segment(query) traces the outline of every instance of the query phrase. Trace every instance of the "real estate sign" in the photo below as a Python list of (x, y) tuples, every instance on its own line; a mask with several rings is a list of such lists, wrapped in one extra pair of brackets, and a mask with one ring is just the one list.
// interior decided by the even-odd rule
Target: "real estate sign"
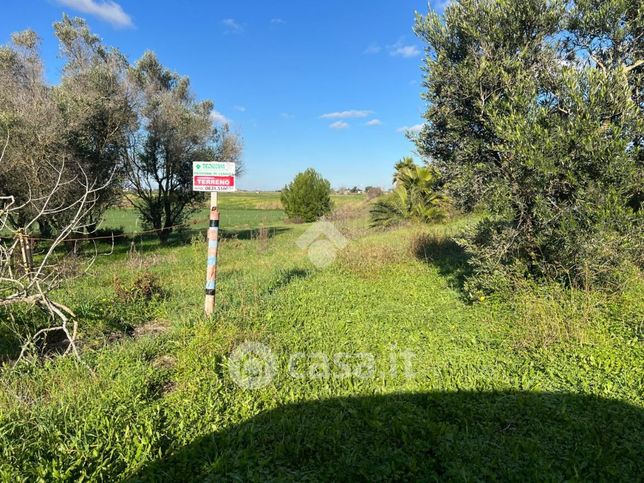
[(193, 191), (199, 191), (210, 192), (214, 191), (225, 192), (231, 192), (236, 191), (235, 167), (235, 163), (225, 162), (199, 162), (193, 162)]

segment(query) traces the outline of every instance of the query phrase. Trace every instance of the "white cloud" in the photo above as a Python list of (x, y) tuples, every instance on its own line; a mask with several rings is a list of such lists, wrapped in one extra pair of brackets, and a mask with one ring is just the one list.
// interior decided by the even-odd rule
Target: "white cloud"
[(404, 133), (410, 133), (415, 134), (419, 133), (422, 129), (424, 124), (420, 123), (422, 124), (418, 124), (411, 126), (404, 126), (397, 129), (397, 132)]
[(367, 127), (368, 126), (377, 126), (382, 124), (382, 122), (378, 119), (373, 119), (366, 122)]
[(338, 119), (355, 118), (359, 118), (366, 117), (373, 113), (373, 111), (365, 110), (348, 110), (346, 111), (342, 111), (327, 113), (320, 116), (320, 118), (325, 119)]
[(337, 121), (329, 125), (330, 128), (335, 129), (344, 129), (349, 127), (349, 124), (343, 121)]
[(401, 40), (387, 47), (391, 56), (397, 56), (407, 58), (411, 58), (420, 55), (421, 51), (417, 46), (413, 45), (404, 45)]
[(232, 34), (238, 34), (244, 32), (244, 27), (239, 22), (232, 18), (227, 18), (223, 20), (222, 19), (221, 24), (226, 28), (225, 32)]
[(363, 52), (363, 54), (377, 54), (386, 49), (390, 56), (397, 57), (410, 58), (415, 57), (421, 54), (421, 50), (415, 45), (405, 43), (403, 38), (401, 38), (393, 44), (386, 45), (385, 49), (376, 43), (370, 44)]
[(273, 25), (282, 25), (286, 23), (286, 21), (280, 18), (272, 18), (269, 22)]
[(229, 124), (230, 122), (223, 114), (213, 109), (210, 114), (210, 118), (213, 123), (218, 124)]
[(284, 112), (283, 112), (279, 115), (284, 119), (291, 119), (295, 117), (295, 115), (290, 113)]
[(233, 108), (238, 111), (241, 112), (245, 112), (247, 107), (239, 105), (235, 105)]
[(369, 55), (371, 55), (379, 53), (382, 49), (378, 44), (372, 43), (365, 49), (363, 53)]
[(87, 14), (93, 15), (111, 24), (115, 27), (133, 27), (132, 19), (123, 9), (119, 4), (111, 0), (102, 1), (98, 0), (57, 0), (59, 4), (63, 5)]

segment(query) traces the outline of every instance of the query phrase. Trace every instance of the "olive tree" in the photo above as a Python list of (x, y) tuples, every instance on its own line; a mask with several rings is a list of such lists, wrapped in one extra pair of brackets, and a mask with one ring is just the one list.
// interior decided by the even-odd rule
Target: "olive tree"
[(144, 222), (156, 230), (161, 241), (166, 242), (175, 225), (185, 220), (203, 198), (203, 193), (192, 192), (192, 162), (197, 161), (227, 161), (236, 163), (239, 171), (241, 170), (241, 140), (226, 127), (215, 127), (211, 119), (213, 105), (212, 101), (197, 101), (190, 88), (189, 78), (178, 75), (163, 66), (153, 52), (147, 52), (130, 71), (130, 85), (135, 94), (135, 103), (138, 120), (137, 128), (131, 133), (126, 165), (128, 183), (135, 193), (133, 203)]
[(88, 215), (89, 231), (93, 231), (106, 208), (113, 204), (122, 194), (123, 161), (129, 133), (136, 120), (127, 81), (128, 61), (117, 49), (105, 47), (97, 36), (90, 31), (83, 19), (65, 17), (53, 25), (61, 46), (61, 53), (65, 63), (60, 84), (54, 87), (54, 94), (63, 118), (65, 128), (61, 134), (70, 158), (81, 165), (92, 181), (106, 186), (99, 194), (94, 208)]
[[(11, 45), (0, 47), (0, 177), (0, 316), (11, 316), (13, 307), (24, 304), (37, 306), (52, 316), (58, 322), (42, 327), (23, 347), (23, 353), (34, 340), (52, 331), (62, 331), (68, 343), (67, 350), (73, 350), (76, 327), (72, 311), (52, 298), (51, 293), (66, 276), (63, 269), (67, 253), (58, 249), (69, 237), (78, 236), (86, 230), (86, 220), (100, 199), (100, 192), (112, 182), (109, 177), (101, 182), (87, 173), (83, 164), (72, 159), (65, 142), (65, 121), (52, 90), (44, 82), (42, 65), (38, 51), (38, 38), (34, 32), (28, 31), (13, 35)], [(32, 236), (36, 227), (44, 221), (59, 220), (57, 233), (36, 248)]]
[(450, 3), (442, 17), (435, 13), (417, 17), (416, 31), (427, 43), (425, 70), (426, 123), (417, 139), (418, 150), (438, 168), (454, 201), (466, 210), (480, 204), (490, 214), (464, 242), (471, 255), (477, 282), (471, 285), (493, 290), (514, 276), (550, 277), (574, 284), (612, 283), (623, 266), (642, 263), (641, 231), (642, 141), (643, 123), (641, 89), (643, 28), (643, 9), (634, 2), (623, 0), (586, 0), (569, 2), (562, 0), (463, 0)]

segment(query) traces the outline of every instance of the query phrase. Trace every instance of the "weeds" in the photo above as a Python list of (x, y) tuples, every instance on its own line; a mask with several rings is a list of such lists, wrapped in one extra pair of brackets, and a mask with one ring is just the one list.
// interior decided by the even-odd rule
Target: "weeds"
[(156, 299), (160, 299), (165, 296), (165, 292), (162, 287), (158, 276), (146, 270), (138, 274), (132, 282), (128, 284), (122, 281), (119, 276), (115, 276), (114, 281), (114, 291), (118, 300), (123, 303), (145, 302), (149, 302)]

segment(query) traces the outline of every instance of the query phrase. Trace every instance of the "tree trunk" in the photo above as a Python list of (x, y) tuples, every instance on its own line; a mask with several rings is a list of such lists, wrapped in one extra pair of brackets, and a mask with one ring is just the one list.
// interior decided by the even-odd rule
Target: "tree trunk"
[(37, 221), (38, 222), (40, 237), (45, 238), (52, 238), (53, 233), (53, 229), (51, 225), (46, 219), (42, 218)]
[(165, 227), (157, 231), (157, 233), (159, 237), (161, 243), (165, 243), (168, 241), (169, 237), (172, 232), (172, 227)]

